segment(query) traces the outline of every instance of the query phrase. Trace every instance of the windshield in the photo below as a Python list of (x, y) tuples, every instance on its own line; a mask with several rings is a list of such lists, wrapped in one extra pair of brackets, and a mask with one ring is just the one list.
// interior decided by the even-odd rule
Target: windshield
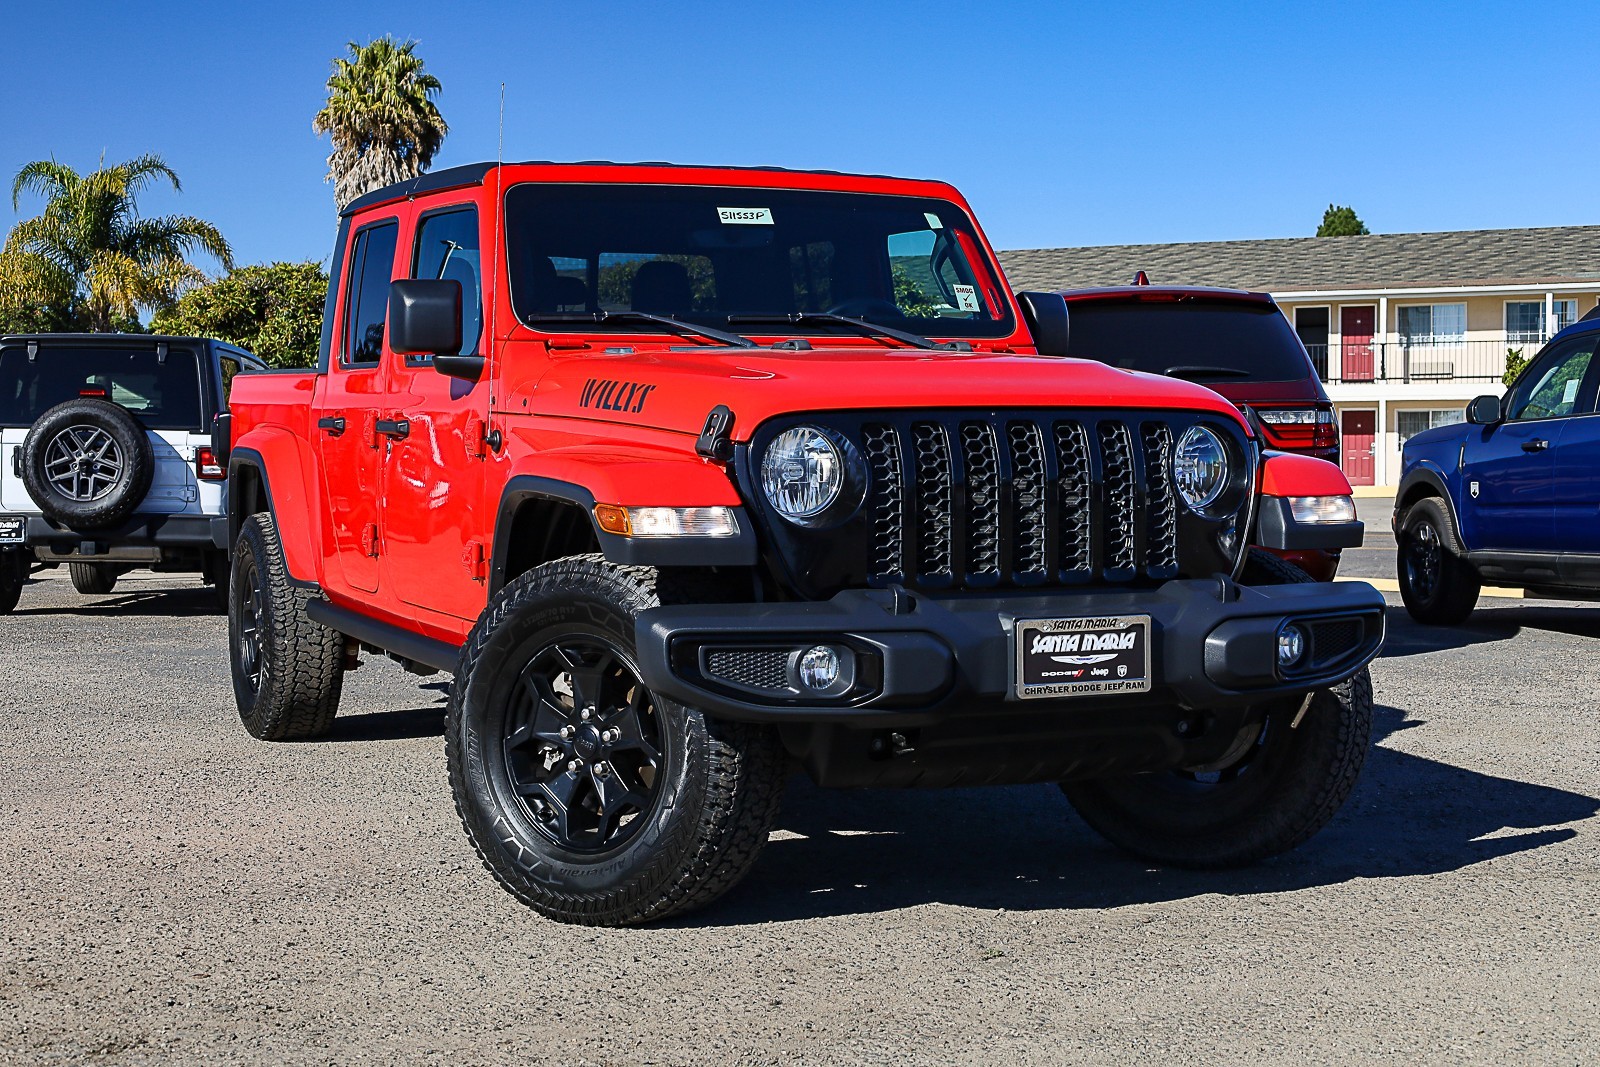
[[(506, 227), (512, 302), (518, 316), (544, 330), (594, 331), (596, 322), (559, 323), (538, 318), (547, 314), (637, 311), (669, 316), (700, 325), (727, 328), (730, 316), (773, 316), (833, 312), (925, 335), (951, 337), (1003, 337), (1012, 332), (1012, 318), (965, 213), (949, 202), (931, 199), (738, 187), (522, 184), (507, 192)], [(736, 327), (744, 334), (853, 333), (847, 324), (753, 325), (746, 321)], [(603, 327), (637, 332), (650, 327), (620, 319)]]
[(171, 348), (163, 364), (154, 351), (117, 348), (62, 347), (42, 344), (35, 359), (29, 361), (25, 347), (0, 348), (0, 426), (30, 427), (45, 411), (68, 400), (86, 397), (108, 400), (127, 409), (149, 430), (204, 431), (198, 358), (192, 350)]
[(1121, 368), (1160, 374), (1172, 373), (1199, 382), (1253, 381), (1274, 382), (1303, 380), (1313, 373), (1307, 355), (1286, 319), (1272, 306), (1234, 302), (1074, 301), (1069, 303), (1069, 355), (1097, 360)]

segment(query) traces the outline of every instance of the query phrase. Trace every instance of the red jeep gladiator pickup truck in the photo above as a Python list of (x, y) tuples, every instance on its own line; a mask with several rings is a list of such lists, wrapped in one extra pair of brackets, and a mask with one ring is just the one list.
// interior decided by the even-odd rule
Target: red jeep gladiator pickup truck
[(456, 167), (361, 197), (342, 215), (317, 369), (240, 378), (233, 393), (230, 474), (232, 675), (244, 727), (264, 740), (314, 736), (331, 727), (344, 673), (364, 651), (384, 653), (421, 672), (453, 671), (446, 735), (448, 768), (462, 823), (489, 870), (522, 901), (558, 920), (613, 925), (655, 920), (712, 901), (748, 871), (775, 820), (783, 780), (796, 764), (823, 786), (939, 786), (1057, 781), (1076, 810), (1108, 839), (1161, 864), (1240, 865), (1298, 845), (1327, 823), (1351, 789), (1368, 747), (1372, 699), (1366, 668), (1384, 637), (1384, 601), (1369, 585), (1317, 583), (1261, 550), (1352, 546), (1362, 537), (1343, 474), (1325, 461), (1263, 450), (1234, 406), (1198, 385), (1064, 357), (1071, 325), (1059, 294), (1012, 294), (964, 199), (945, 183), (787, 170), (530, 163)]

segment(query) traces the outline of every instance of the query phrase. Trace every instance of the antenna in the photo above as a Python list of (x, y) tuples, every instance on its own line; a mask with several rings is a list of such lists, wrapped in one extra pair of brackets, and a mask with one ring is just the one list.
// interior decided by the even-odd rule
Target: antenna
[[(499, 361), (494, 359), (495, 347), (499, 340), (498, 325), (498, 308), (500, 300), (501, 279), (508, 267), (508, 258), (500, 254), (501, 244), (504, 187), (502, 172), (506, 83), (501, 82), (493, 208), (494, 225), (492, 254), (497, 267), (490, 275), (494, 280), (494, 289), (490, 310), (490, 330), (489, 355), (492, 366)], [(484, 443), (498, 453), (501, 446), (501, 436), (492, 423), (495, 399), (492, 383), (484, 422), (485, 432)], [(494, 381), (492, 371), (489, 380)]]

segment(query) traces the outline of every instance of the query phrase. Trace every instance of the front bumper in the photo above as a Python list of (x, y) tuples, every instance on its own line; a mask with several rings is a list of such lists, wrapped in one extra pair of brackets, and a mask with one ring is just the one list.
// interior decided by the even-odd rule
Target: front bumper
[(164, 549), (221, 549), (228, 545), (227, 518), (199, 515), (137, 514), (117, 527), (84, 531), (61, 526), (42, 516), (27, 516), (24, 526), (24, 538), (21, 545), (3, 546), (29, 548), (42, 561), (79, 559), (128, 560), (158, 558)]
[[(724, 719), (755, 722), (914, 726), (950, 719), (1049, 710), (1101, 710), (1152, 706), (1206, 709), (1243, 707), (1336, 684), (1375, 658), (1383, 641), (1385, 605), (1382, 595), (1366, 583), (1350, 582), (1248, 587), (1222, 578), (1168, 582), (1160, 588), (990, 597), (933, 597), (896, 590), (850, 590), (826, 602), (675, 606), (650, 609), (639, 618), (636, 633), (643, 681), (653, 690)], [(1017, 619), (1150, 615), (1152, 686), (1150, 692), (1022, 701), (1015, 699), (1013, 628)], [(855, 665), (851, 684), (834, 695), (803, 694), (794, 681), (794, 656), (817, 643), (848, 649)], [(1290, 622), (1337, 627), (1341, 638), (1338, 655), (1310, 656), (1301, 670), (1280, 673), (1276, 657), (1278, 631)], [(752, 664), (747, 677), (710, 668), (716, 662)], [(791, 650), (787, 678), (774, 666), (773, 650)]]

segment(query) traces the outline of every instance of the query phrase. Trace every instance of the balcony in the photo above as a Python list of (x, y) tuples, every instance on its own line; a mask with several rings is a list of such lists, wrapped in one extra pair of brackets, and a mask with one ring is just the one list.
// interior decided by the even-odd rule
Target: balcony
[(1508, 351), (1519, 350), (1524, 359), (1531, 359), (1546, 342), (1536, 339), (1499, 339), (1396, 341), (1305, 346), (1318, 373), (1325, 383), (1398, 383), (1451, 381), (1499, 383), (1506, 369)]

